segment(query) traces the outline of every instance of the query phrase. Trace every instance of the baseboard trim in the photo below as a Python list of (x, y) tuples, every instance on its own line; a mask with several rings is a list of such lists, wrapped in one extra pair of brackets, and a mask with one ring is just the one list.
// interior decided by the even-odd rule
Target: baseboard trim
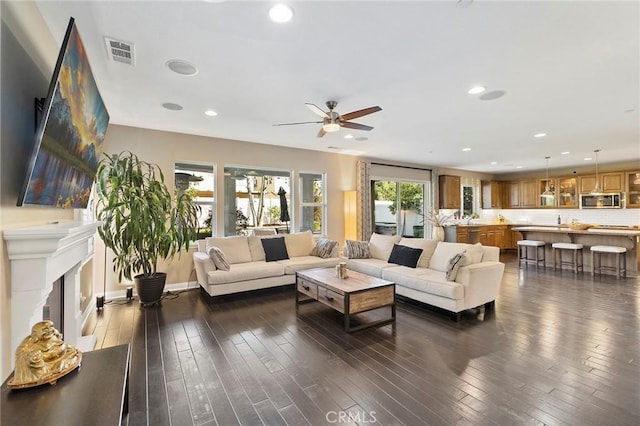
[[(196, 289), (200, 286), (196, 281), (189, 281), (187, 282), (173, 283), (165, 285), (165, 292), (174, 292), (183, 290)], [(115, 291), (107, 292), (105, 296), (105, 302), (109, 300), (120, 299), (126, 299), (126, 286), (123, 290), (119, 290)], [(137, 293), (135, 290), (135, 285), (132, 285), (134, 298), (137, 297)], [(95, 299), (92, 303), (95, 309)]]

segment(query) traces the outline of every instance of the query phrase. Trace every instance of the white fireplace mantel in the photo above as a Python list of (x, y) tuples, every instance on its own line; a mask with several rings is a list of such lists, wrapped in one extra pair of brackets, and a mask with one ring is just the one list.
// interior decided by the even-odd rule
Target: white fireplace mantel
[(83, 264), (93, 256), (93, 237), (98, 226), (97, 222), (69, 221), (21, 228), (5, 229), (3, 235), (7, 248), (7, 254), (11, 262), (11, 348), (12, 354), (19, 344), (30, 332), (32, 326), (37, 322), (42, 320), (43, 307), (55, 281), (64, 275), (63, 318), (63, 333), (65, 342), (85, 350), (92, 350), (94, 341), (81, 338), (82, 332), (82, 313), (80, 307), (80, 270)]

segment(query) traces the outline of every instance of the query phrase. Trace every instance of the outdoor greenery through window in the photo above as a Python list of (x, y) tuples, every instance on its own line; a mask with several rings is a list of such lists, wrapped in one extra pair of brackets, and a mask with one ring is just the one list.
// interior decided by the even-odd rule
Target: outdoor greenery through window
[(226, 166), (224, 170), (224, 184), (225, 188), (224, 207), (224, 236), (239, 235), (249, 235), (267, 232), (278, 233), (289, 232), (291, 224), (289, 214), (291, 186), (290, 171), (257, 169), (253, 168)]
[(394, 235), (423, 238), (424, 234), (423, 216), (425, 195), (425, 183), (382, 180), (372, 180), (372, 197), (374, 204), (373, 215), (374, 231), (379, 234)]
[(197, 239), (202, 239), (212, 235), (215, 228), (215, 205), (214, 190), (215, 186), (214, 181), (214, 164), (209, 164), (187, 163), (175, 163), (174, 180), (175, 188), (178, 193), (185, 192), (190, 195), (201, 208)]
[(325, 228), (326, 206), (324, 188), (324, 174), (318, 173), (299, 173), (301, 203), (300, 206), (301, 211), (300, 218), (300, 232), (310, 230), (315, 234), (325, 235)]

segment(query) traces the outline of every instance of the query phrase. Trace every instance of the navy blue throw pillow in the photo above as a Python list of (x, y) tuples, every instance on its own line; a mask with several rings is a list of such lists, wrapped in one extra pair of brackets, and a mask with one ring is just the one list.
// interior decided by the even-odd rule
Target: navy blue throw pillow
[(413, 268), (416, 268), (419, 259), (424, 249), (417, 248), (413, 248), (406, 246), (396, 244), (395, 243), (387, 263), (392, 263)]
[(268, 262), (289, 259), (289, 257), (283, 236), (278, 238), (262, 238), (261, 240), (265, 254), (265, 260)]

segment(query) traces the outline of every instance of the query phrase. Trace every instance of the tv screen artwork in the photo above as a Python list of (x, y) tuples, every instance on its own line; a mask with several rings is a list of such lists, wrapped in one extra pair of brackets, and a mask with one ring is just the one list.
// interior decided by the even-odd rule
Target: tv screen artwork
[(65, 36), (45, 103), (43, 109), (43, 116), (37, 130), (34, 150), (24, 188), (17, 205), (46, 205), (67, 208), (86, 208), (88, 203), (108, 124), (109, 116), (94, 80), (84, 47), (74, 21), (71, 17)]

